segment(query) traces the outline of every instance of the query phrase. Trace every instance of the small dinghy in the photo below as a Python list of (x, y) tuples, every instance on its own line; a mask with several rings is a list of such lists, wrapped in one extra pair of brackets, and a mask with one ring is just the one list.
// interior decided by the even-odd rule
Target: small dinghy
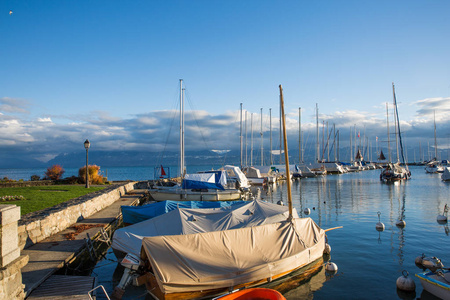
[(251, 289), (246, 289), (231, 293), (221, 297), (214, 299), (221, 300), (239, 300), (249, 299), (272, 300), (287, 300), (282, 294), (275, 290), (266, 288), (249, 288)]
[(419, 278), (422, 285), (425, 290), (437, 297), (444, 299), (450, 299), (450, 270), (438, 270), (435, 272), (427, 272), (414, 275)]

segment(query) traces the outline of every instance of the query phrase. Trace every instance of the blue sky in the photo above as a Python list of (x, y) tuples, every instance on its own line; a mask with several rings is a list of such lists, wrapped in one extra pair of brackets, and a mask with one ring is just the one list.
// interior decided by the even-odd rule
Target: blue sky
[[(392, 85), (395, 81), (400, 118), (410, 144), (432, 139), (434, 110), (438, 127), (439, 145), (442, 149), (449, 148), (450, 78), (449, 1), (239, 1), (0, 1), (0, 55), (2, 62), (0, 69), (0, 137), (1, 151), (20, 151), (43, 160), (72, 149), (89, 137), (100, 149), (139, 149), (158, 150), (171, 121), (160, 112), (177, 108), (179, 79), (184, 78), (190, 108), (197, 111), (195, 123), (203, 126), (206, 138), (212, 138), (212, 144), (224, 149), (239, 146), (237, 115), (240, 103), (256, 117), (263, 107), (265, 132), (269, 129), (267, 113), (271, 107), (274, 118), (278, 116), (278, 85), (283, 84), (291, 135), (295, 136), (298, 107), (302, 107), (305, 135), (314, 125), (314, 107), (318, 102), (321, 119), (340, 126), (343, 133), (354, 124), (372, 138), (385, 134), (385, 102), (392, 102)], [(191, 129), (193, 142), (201, 130)]]

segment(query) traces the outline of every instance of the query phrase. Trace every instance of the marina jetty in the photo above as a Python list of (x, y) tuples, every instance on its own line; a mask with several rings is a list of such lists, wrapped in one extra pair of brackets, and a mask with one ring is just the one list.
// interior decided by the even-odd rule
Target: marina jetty
[[(79, 280), (80, 276), (53, 275), (61, 269), (68, 266), (80, 257), (81, 253), (86, 252), (91, 256), (96, 254), (89, 247), (93, 247), (95, 239), (104, 240), (107, 244), (112, 233), (121, 223), (120, 205), (138, 205), (147, 198), (148, 182), (125, 181), (127, 182), (117, 182), (103, 190), (85, 195), (57, 205), (47, 209), (20, 216), (20, 207), (13, 205), (0, 205), (0, 299), (61, 299), (66, 298), (77, 299), (81, 297), (86, 300), (88, 291), (94, 287), (95, 283), (91, 277), (85, 277), (90, 282), (87, 289), (77, 289), (77, 284), (86, 286), (86, 280)], [(56, 281), (56, 287), (44, 287), (47, 282)], [(66, 280), (67, 284), (60, 284)]]

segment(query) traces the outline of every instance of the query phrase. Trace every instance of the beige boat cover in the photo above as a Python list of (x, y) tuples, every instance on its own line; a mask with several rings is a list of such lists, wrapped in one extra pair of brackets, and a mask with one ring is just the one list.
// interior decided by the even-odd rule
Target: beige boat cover
[(281, 274), (306, 265), (322, 256), (325, 245), (325, 232), (310, 218), (295, 218), (290, 221), (237, 229), (186, 235), (146, 237), (142, 241), (141, 258), (150, 262), (157, 281), (162, 292), (167, 293), (199, 291), (220, 288), (226, 288), (263, 279), (269, 279), (273, 276)]

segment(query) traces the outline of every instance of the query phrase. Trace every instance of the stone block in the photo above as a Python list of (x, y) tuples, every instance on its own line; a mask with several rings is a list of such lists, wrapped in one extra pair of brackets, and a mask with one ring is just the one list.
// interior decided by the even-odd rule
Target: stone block
[(20, 207), (19, 207), (15, 205), (10, 205), (6, 204), (4, 205), (0, 205), (0, 225), (3, 226), (12, 223), (17, 222), (20, 218)]
[(2, 268), (4, 267), (15, 260), (20, 257), (20, 250), (16, 245), (16, 249), (0, 256), (0, 267)]

